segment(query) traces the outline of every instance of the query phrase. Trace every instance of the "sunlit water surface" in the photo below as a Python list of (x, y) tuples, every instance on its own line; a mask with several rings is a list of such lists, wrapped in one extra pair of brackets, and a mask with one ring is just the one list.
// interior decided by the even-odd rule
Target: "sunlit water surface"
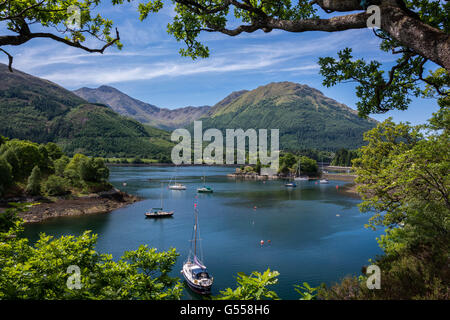
[[(363, 228), (370, 215), (360, 213), (357, 207), (360, 200), (345, 195), (335, 186), (343, 186), (346, 182), (332, 181), (326, 185), (320, 185), (313, 181), (297, 182), (297, 188), (291, 189), (286, 188), (283, 181), (236, 181), (225, 176), (235, 169), (224, 167), (111, 167), (110, 182), (122, 190), (146, 199), (110, 213), (78, 217), (53, 218), (42, 223), (26, 225), (25, 235), (35, 241), (41, 232), (56, 236), (70, 234), (79, 235), (85, 230), (91, 230), (99, 235), (97, 250), (118, 258), (127, 250), (134, 250), (142, 243), (164, 251), (174, 246), (180, 254), (172, 274), (180, 277), (181, 266), (189, 251), (193, 225), (194, 199), (198, 202), (200, 228), (204, 261), (214, 278), (213, 295), (228, 287), (235, 287), (237, 272), (264, 271), (269, 267), (280, 272), (279, 283), (272, 288), (284, 299), (299, 299), (292, 286), (306, 281), (315, 286), (323, 282), (330, 284), (349, 274), (359, 274), (362, 266), (381, 252), (375, 240), (379, 233)], [(176, 211), (173, 218), (154, 220), (145, 219), (144, 214), (147, 209), (160, 206), (161, 191), (163, 191), (164, 209)], [(167, 190), (167, 182), (176, 175), (179, 182), (188, 186), (186, 191)], [(206, 184), (214, 189), (214, 194), (197, 194), (196, 189), (203, 185), (202, 176), (206, 176)], [(197, 295), (185, 288), (184, 299), (199, 299)], [(161, 189), (161, 182), (165, 183), (165, 187)], [(261, 240), (265, 241), (264, 245), (259, 244)]]

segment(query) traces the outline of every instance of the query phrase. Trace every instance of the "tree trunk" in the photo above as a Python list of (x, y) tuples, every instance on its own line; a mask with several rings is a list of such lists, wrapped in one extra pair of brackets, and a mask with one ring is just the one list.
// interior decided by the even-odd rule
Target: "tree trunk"
[(385, 31), (394, 39), (398, 41), (403, 45), (410, 48), (415, 52), (443, 67), (450, 72), (450, 35), (428, 25), (410, 16), (404, 11), (398, 7), (394, 6), (383, 6), (381, 9), (381, 29)]

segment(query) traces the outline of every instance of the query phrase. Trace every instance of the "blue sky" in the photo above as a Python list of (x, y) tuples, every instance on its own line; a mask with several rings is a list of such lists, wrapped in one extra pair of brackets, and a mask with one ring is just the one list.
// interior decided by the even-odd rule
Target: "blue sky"
[[(53, 81), (72, 91), (81, 87), (97, 87), (103, 85), (110, 85), (137, 99), (162, 107), (169, 108), (192, 106), (213, 105), (234, 91), (245, 89), (249, 90), (271, 82), (290, 81), (308, 85), (318, 89), (328, 96), (355, 109), (356, 97), (354, 93), (355, 84), (342, 84), (329, 88), (323, 86), (317, 63), (318, 57), (335, 56), (337, 51), (347, 47), (352, 47), (356, 57), (362, 57), (367, 60), (376, 59), (388, 65), (394, 61), (394, 56), (381, 52), (378, 48), (378, 39), (374, 37), (371, 30), (354, 30), (337, 33), (325, 33), (313, 32), (297, 34), (280, 31), (274, 31), (270, 33), (257, 32), (236, 37), (230, 37), (219, 34), (204, 34), (201, 38), (210, 48), (211, 58), (194, 60), (179, 56), (178, 49), (184, 45), (175, 41), (173, 37), (167, 34), (166, 27), (174, 15), (173, 6), (168, 4), (159, 14), (149, 16), (145, 22), (139, 22), (136, 2), (113, 8), (108, 1), (98, 9), (103, 16), (112, 19), (119, 30), (124, 48), (120, 51), (114, 48), (109, 49), (103, 54), (90, 54), (78, 49), (68, 47), (50, 40), (34, 40), (19, 47), (5, 47), (15, 58), (14, 67), (25, 72)], [(390, 116), (397, 122), (408, 121), (414, 124), (424, 123), (438, 108), (435, 100), (425, 99), (415, 99), (407, 111), (391, 111), (383, 115), (371, 116), (380, 121)], [(7, 63), (6, 56), (0, 54), (0, 62)], [(95, 42), (89, 41), (88, 45), (95, 46)]]

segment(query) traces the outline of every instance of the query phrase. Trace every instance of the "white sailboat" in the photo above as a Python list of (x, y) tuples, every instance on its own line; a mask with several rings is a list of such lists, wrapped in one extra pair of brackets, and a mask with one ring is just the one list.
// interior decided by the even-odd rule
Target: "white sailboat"
[(186, 186), (182, 184), (176, 182), (177, 172), (177, 168), (176, 171), (174, 179), (174, 183), (172, 185), (170, 181), (169, 184), (168, 188), (171, 190), (186, 190)]
[(301, 158), (299, 159), (298, 170), (298, 176), (293, 179), (296, 181), (308, 181), (309, 179), (309, 177), (307, 176), (303, 176), (302, 178), (301, 173)]
[[(187, 261), (183, 265), (181, 272), (187, 283), (190, 288), (194, 291), (200, 294), (209, 294), (213, 283), (213, 277), (209, 274), (205, 265), (200, 259), (197, 254), (197, 244), (199, 237), (198, 221), (198, 217), (197, 202), (194, 205), (194, 222), (193, 237), (190, 252)], [(201, 257), (201, 251), (200, 254)]]
[[(327, 184), (330, 182), (325, 178), (321, 179), (319, 181), (320, 184)], [(323, 156), (322, 159), (321, 166), (321, 170), (322, 174), (324, 172), (323, 167)]]

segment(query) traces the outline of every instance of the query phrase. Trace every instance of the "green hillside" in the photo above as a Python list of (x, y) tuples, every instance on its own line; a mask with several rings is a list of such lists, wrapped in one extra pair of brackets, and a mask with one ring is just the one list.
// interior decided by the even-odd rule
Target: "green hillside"
[(304, 85), (288, 82), (274, 83), (237, 95), (235, 99), (228, 99), (227, 103), (221, 103), (213, 107), (208, 117), (202, 118), (204, 130), (208, 128), (229, 129), (235, 129), (239, 128), (246, 129), (252, 128), (257, 129), (280, 129), (280, 140), (281, 148), (285, 150), (315, 149), (328, 150), (337, 150), (342, 148), (353, 149), (363, 146), (363, 133), (376, 125), (376, 121), (371, 119), (363, 119), (358, 116), (356, 111), (325, 96), (319, 91)]
[(105, 157), (129, 157), (138, 156), (146, 158), (158, 158), (162, 155), (168, 155), (171, 149), (170, 134), (165, 131), (145, 126), (134, 120), (118, 114), (105, 105), (97, 104), (90, 104), (69, 91), (49, 81), (34, 77), (16, 70), (12, 73), (9, 72), (6, 65), (0, 64), (0, 135), (12, 138), (25, 139), (41, 143), (54, 142), (60, 145), (67, 154), (79, 153)]

